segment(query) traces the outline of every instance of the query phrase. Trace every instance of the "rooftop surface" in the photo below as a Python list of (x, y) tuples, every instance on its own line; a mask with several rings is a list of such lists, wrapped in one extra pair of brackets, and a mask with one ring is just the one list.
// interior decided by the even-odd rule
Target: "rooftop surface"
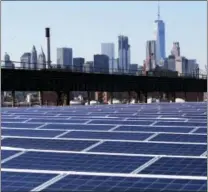
[(2, 108), (1, 119), (2, 117), (2, 145), (1, 149), (2, 161), (2, 191), (98, 191), (126, 191), (140, 191), (144, 192), (155, 191), (205, 192), (207, 189), (207, 171), (206, 167), (207, 141), (207, 108), (206, 103), (161, 103), (157, 104), (112, 105), (53, 107), (11, 108)]

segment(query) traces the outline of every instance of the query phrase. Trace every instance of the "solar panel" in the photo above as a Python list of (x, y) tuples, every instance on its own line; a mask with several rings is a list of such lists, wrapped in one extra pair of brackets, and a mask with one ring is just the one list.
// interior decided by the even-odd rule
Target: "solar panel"
[(22, 130), (14, 129), (2, 129), (2, 134), (5, 136), (20, 136), (37, 137), (54, 137), (62, 133), (64, 132), (62, 131), (57, 131), (53, 130), (49, 131), (45, 130), (26, 130), (20, 129)]
[(177, 144), (157, 143), (151, 143), (131, 142), (117, 142), (107, 141), (102, 144), (90, 150), (91, 151), (98, 152), (119, 153), (140, 154), (145, 154), (166, 155), (173, 155), (196, 156), (200, 155), (204, 152), (206, 151), (206, 145), (202, 145), (184, 144)]
[(206, 166), (206, 159), (204, 158), (196, 159), (198, 158), (166, 158), (164, 157), (155, 162), (140, 172), (140, 173), (145, 174), (152, 174), (171, 175), (180, 175), (199, 176), (205, 176), (207, 175)]
[(81, 131), (83, 132), (77, 131), (72, 131), (62, 136), (61, 138), (79, 138), (98, 139), (104, 139), (121, 140), (144, 140), (148, 138), (148, 137), (152, 135), (151, 133), (128, 133), (110, 132), (97, 132)]
[(154, 125), (158, 126), (162, 126), (160, 125), (166, 126), (170, 126), (168, 125), (175, 126), (195, 126), (193, 127), (200, 126), (206, 126), (206, 122), (158, 122)]
[(207, 136), (205, 135), (192, 135), (188, 134), (190, 135), (182, 134), (160, 134), (150, 140), (153, 141), (164, 141), (181, 142), (189, 142), (202, 143), (206, 143), (207, 140)]
[(49, 170), (72, 171), (100, 172), (115, 173), (129, 173), (137, 168), (152, 158), (148, 157), (132, 157), (126, 156), (104, 155), (82, 154), (77, 154), (69, 153), (71, 154), (57, 153), (33, 152), (28, 152), (24, 154), (3, 164), (2, 167), (5, 168), (13, 168), (28, 169)]
[(106, 131), (116, 126), (114, 125), (88, 125), (90, 124), (86, 125), (70, 124), (49, 124), (45, 126), (44, 125), (44, 129), (66, 129), (81, 130), (106, 130)]
[(199, 192), (205, 192), (207, 187), (206, 152), (206, 144), (207, 140), (206, 133), (206, 113), (207, 108), (205, 103), (154, 103), (156, 104), (114, 105), (82, 106), (58, 107), (43, 106), (45, 107), (2, 108), (2, 146), (1, 150), (2, 160), (2, 191), (99, 191), (118, 191), (122, 192), (127, 191), (143, 192), (156, 191), (166, 192), (171, 191), (184, 192), (188, 191)]
[(3, 160), (19, 152), (20, 151), (10, 150), (1, 150), (1, 160)]
[(1, 191), (4, 192), (15, 191), (24, 192), (29, 191), (46, 181), (57, 175), (53, 174), (48, 174), (30, 173), (13, 172), (9, 172), (1, 171)]
[(2, 142), (2, 146), (13, 147), (29, 149), (36, 149), (59, 150), (63, 151), (67, 150), (72, 151), (79, 151), (84, 149), (96, 143), (96, 141), (86, 141), (74, 140), (70, 140), (67, 141), (65, 140), (40, 139), (22, 138), (5, 138)]
[(183, 133), (187, 133), (191, 131), (192, 129), (193, 131), (193, 126), (192, 128), (188, 127), (182, 127), (184, 128), (178, 127), (164, 127), (156, 126), (158, 127), (152, 126), (121, 126), (117, 128), (116, 127), (116, 131), (136, 131), (153, 132), (168, 132)]
[(191, 180), (175, 179), (177, 180), (171, 179), (166, 179), (144, 178), (131, 178), (103, 176), (90, 176), (74, 175), (70, 175), (55, 183), (51, 185), (44, 190), (47, 191), (62, 191), (66, 190), (73, 191), (82, 191), (86, 190), (95, 192), (96, 191), (113, 191), (111, 192), (120, 191), (130, 191), (128, 192), (137, 191), (147, 192), (152, 191), (168, 191), (168, 190), (184, 192), (190, 191), (201, 192), (206, 191), (206, 181)]
[(1, 127), (14, 128), (36, 128), (44, 124), (41, 123), (34, 123), (36, 124), (28, 123), (13, 123), (1, 122)]
[(92, 121), (88, 123), (90, 124), (111, 124), (115, 125), (119, 124), (126, 125), (149, 125), (153, 123), (155, 121), (124, 121), (108, 120), (92, 120)]

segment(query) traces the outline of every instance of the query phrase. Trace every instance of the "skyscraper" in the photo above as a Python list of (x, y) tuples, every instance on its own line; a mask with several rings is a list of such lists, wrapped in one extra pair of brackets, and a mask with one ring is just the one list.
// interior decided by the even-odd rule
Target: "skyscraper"
[(116, 68), (115, 63), (114, 65), (115, 51), (114, 43), (102, 43), (101, 46), (101, 54), (103, 55), (107, 55), (109, 59), (109, 72), (112, 73), (118, 70)]
[(119, 72), (122, 72), (127, 73), (129, 69), (130, 53), (129, 49), (130, 47), (128, 40), (128, 37), (124, 36), (119, 36), (118, 39), (118, 49), (119, 59), (119, 63), (118, 67)]
[(78, 58), (73, 58), (73, 67), (74, 69), (72, 70), (79, 72), (83, 72), (83, 68), (85, 61), (85, 59), (80, 57), (76, 57)]
[(24, 69), (30, 69), (31, 54), (32, 53), (26, 52), (20, 57), (20, 61), (21, 65), (20, 63), (21, 66), (20, 67)]
[(109, 73), (109, 60), (108, 56), (104, 55), (100, 54), (102, 55), (96, 54), (98, 55), (94, 55), (94, 72), (99, 73)]
[(179, 42), (173, 42), (173, 46), (171, 51), (171, 55), (175, 55), (173, 56), (178, 57), (180, 56), (180, 47)]
[(72, 70), (73, 64), (73, 57), (72, 48), (57, 48), (57, 65), (58, 63), (59, 67), (64, 68), (71, 68)]
[(37, 56), (37, 52), (35, 46), (33, 45), (31, 53), (30, 62), (30, 67), (28, 68), (33, 69), (37, 69), (38, 60)]
[(46, 58), (43, 50), (41, 46), (41, 52), (38, 57), (38, 69), (46, 69)]
[(150, 40), (146, 42), (146, 71), (153, 70), (156, 66), (156, 41), (154, 40)]
[(4, 67), (7, 68), (11, 68), (9, 69), (14, 68), (14, 64), (13, 63), (10, 59), (10, 55), (9, 57), (8, 53), (5, 53), (4, 58)]
[(165, 44), (165, 23), (160, 18), (160, 6), (158, 2), (158, 13), (157, 17), (158, 16), (157, 20), (155, 20), (155, 32), (156, 48), (156, 57), (157, 65), (160, 65), (160, 61), (165, 59), (166, 56), (165, 47), (166, 49)]

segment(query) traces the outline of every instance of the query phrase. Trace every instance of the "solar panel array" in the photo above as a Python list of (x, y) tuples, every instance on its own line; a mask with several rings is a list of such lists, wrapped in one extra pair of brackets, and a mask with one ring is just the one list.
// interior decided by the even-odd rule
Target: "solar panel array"
[(157, 104), (113, 105), (61, 107), (6, 108), (2, 108), (2, 146), (1, 150), (2, 162), (2, 191), (109, 191), (140, 191), (144, 192), (149, 191), (178, 191), (182, 192), (191, 191), (203, 192), (207, 191), (206, 146), (207, 141), (206, 126), (207, 109), (205, 103), (189, 103), (177, 104), (163, 103)]

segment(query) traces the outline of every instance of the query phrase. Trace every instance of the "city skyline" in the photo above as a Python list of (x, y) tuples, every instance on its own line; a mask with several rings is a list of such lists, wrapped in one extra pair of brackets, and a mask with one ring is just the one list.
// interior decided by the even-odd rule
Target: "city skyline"
[[(109, 8), (110, 4), (109, 2), (88, 2), (85, 13), (94, 10), (93, 13), (97, 12), (99, 19), (93, 18), (93, 14), (87, 15), (85, 19), (78, 17), (78, 24), (83, 28), (82, 33), (84, 34), (80, 36), (80, 32), (76, 35), (73, 34), (81, 29), (75, 29), (75, 25), (72, 21), (73, 19), (69, 20), (68, 24), (64, 26), (61, 21), (58, 23), (61, 23), (63, 28), (55, 27), (58, 22), (59, 15), (57, 14), (55, 23), (50, 20), (50, 17), (54, 18), (49, 11), (46, 12), (46, 16), (38, 23), (34, 22), (31, 29), (36, 31), (37, 35), (30, 35), (31, 30), (29, 26), (10, 31), (15, 27), (12, 23), (12, 10), (10, 13), (10, 19), (6, 17), (8, 6), (11, 10), (17, 7), (17, 12), (28, 7), (29, 11), (33, 6), (34, 10), (40, 7), (40, 13), (37, 17), (42, 15), (41, 10), (46, 7), (46, 2), (24, 2), (24, 4), (20, 2), (17, 3), (13, 2), (3, 2), (2, 33), (2, 52), (8, 52), (12, 60), (19, 61), (21, 54), (30, 50), (32, 44), (43, 46), (45, 53), (46, 51), (46, 42), (44, 34), (44, 27), (51, 26), (51, 41), (52, 63), (56, 63), (56, 49), (59, 47), (68, 47), (72, 48), (74, 57), (84, 57), (88, 61), (93, 60), (93, 54), (100, 54), (100, 43), (111, 42), (115, 44), (115, 50), (118, 50), (117, 45), (117, 39), (120, 34), (127, 36), (129, 39), (131, 47), (131, 57), (132, 63), (137, 63), (141, 65), (146, 56), (146, 41), (153, 39), (154, 28), (153, 27), (154, 21), (157, 17), (157, 2), (128, 2), (128, 5), (132, 8), (128, 8), (127, 12), (134, 10), (136, 10), (133, 5), (137, 4), (138, 13), (132, 14), (126, 18), (136, 19), (134, 22), (125, 20), (122, 17), (118, 18), (121, 14), (124, 5), (127, 5), (127, 2), (112, 2), (118, 5), (118, 9), (113, 16), (112, 13), (112, 9), (107, 9), (98, 14), (102, 5)], [(161, 2), (161, 19), (165, 22), (167, 35), (166, 42), (166, 57), (170, 54), (173, 42), (176, 41), (180, 42), (181, 50), (181, 54), (191, 59), (196, 58), (202, 69), (206, 63), (206, 49), (202, 49), (207, 45), (203, 39), (198, 37), (197, 42), (194, 37), (197, 33), (196, 27), (201, 34), (202, 34), (202, 29), (198, 26), (207, 27), (202, 25), (206, 18), (203, 18), (203, 9), (197, 14), (195, 19), (192, 19), (191, 23), (194, 27), (191, 30), (190, 23), (184, 22), (184, 30), (180, 26), (180, 20), (177, 22), (178, 30), (174, 31), (172, 30), (176, 23), (170, 22), (172, 18), (170, 8), (174, 10), (174, 6), (178, 5), (178, 15), (184, 6), (188, 6), (192, 7), (192, 13), (194, 13), (193, 5), (194, 6), (202, 7), (203, 2), (188, 2), (188, 4), (184, 2), (173, 3)], [(73, 6), (64, 9), (67, 18), (71, 17), (77, 17), (79, 11), (67, 15), (66, 11), (76, 7), (84, 10), (87, 2), (82, 2), (82, 4), (77, 4), (77, 2), (66, 2), (67, 4)], [(143, 8), (148, 5), (149, 12), (146, 18), (136, 17), (141, 12), (141, 8), (143, 5)], [(83, 20), (89, 21), (88, 28), (92, 28), (91, 32), (96, 29), (97, 35), (89, 33), (84, 24)], [(51, 2), (48, 6), (48, 10), (56, 4), (60, 8), (64, 8), (64, 2), (54, 3)], [(107, 25), (104, 20), (98, 21), (103, 15), (103, 19), (108, 15), (107, 19), (112, 16), (113, 23), (116, 27), (112, 28), (112, 21), (108, 21)], [(106, 28), (105, 32), (101, 33), (99, 27), (103, 23)], [(12, 40), (14, 42), (21, 42), (20, 47), (17, 48), (18, 43), (11, 44)], [(182, 33), (186, 33), (188, 34), (181, 39), (180, 31)], [(191, 33), (193, 37), (187, 42), (186, 36), (191, 36)], [(188, 19), (189, 15), (180, 19), (186, 21)], [(14, 31), (27, 31), (24, 33), (18, 33)], [(8, 31), (5, 24), (11, 28), (9, 32)], [(28, 18), (34, 17), (30, 13)], [(117, 51), (114, 57), (118, 57)], [(21, 24), (18, 20), (16, 25)], [(170, 14), (166, 14), (169, 9)], [(119, 26), (119, 24), (123, 24), (123, 27)], [(203, 37), (203, 34), (197, 36)], [(100, 25), (95, 28), (96, 24)], [(145, 38), (144, 32), (147, 33)], [(139, 33), (135, 34), (139, 29)], [(64, 31), (63, 36), (61, 31)], [(131, 27), (133, 23), (134, 28)], [(21, 17), (21, 15), (16, 17)], [(137, 21), (135, 26), (135, 21)]]

